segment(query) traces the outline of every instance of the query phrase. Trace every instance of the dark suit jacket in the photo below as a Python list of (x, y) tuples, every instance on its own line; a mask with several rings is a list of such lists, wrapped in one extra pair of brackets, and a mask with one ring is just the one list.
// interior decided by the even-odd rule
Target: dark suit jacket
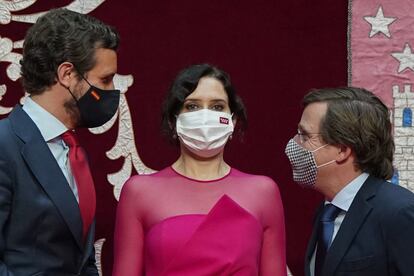
[[(354, 199), (327, 254), (322, 276), (394, 276), (398, 275), (409, 276), (414, 276), (414, 194), (403, 188), (371, 176), (364, 183)], [(317, 229), (321, 208), (315, 220), (311, 238), (307, 250), (305, 262), (305, 275), (310, 276), (309, 263), (315, 248)]]
[(62, 172), (37, 127), (20, 106), (16, 106), (8, 118), (0, 121), (0, 275), (49, 275), (53, 276), (68, 275), (98, 275), (95, 263), (93, 246), (94, 240), (94, 224), (91, 228), (85, 242), (82, 241), (82, 223), (78, 204)]

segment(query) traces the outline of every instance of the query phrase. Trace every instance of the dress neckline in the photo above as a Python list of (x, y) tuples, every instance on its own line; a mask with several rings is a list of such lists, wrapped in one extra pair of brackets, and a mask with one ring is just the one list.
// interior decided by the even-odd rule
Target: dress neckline
[[(190, 220), (192, 219), (201, 220), (209, 216), (212, 212), (216, 212), (220, 205), (225, 201), (229, 202), (236, 208), (240, 210), (248, 216), (252, 218), (262, 229), (263, 227), (261, 221), (254, 215), (249, 211), (240, 205), (229, 196), (227, 194), (223, 194), (213, 205), (207, 213), (192, 213), (176, 214), (168, 216), (154, 223), (146, 229), (146, 235), (148, 235), (163, 224), (174, 221), (183, 220)], [(228, 208), (225, 209), (228, 211)]]
[(169, 168), (177, 175), (192, 181), (203, 183), (209, 183), (216, 182), (222, 180), (226, 178), (232, 173), (233, 169), (234, 168), (230, 167), (230, 170), (223, 176), (219, 178), (208, 180), (202, 180), (196, 179), (186, 176), (174, 169), (172, 165)]

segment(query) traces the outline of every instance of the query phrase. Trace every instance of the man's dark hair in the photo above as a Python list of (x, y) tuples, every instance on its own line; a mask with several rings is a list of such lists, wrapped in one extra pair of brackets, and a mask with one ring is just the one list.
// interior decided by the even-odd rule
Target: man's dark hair
[(23, 47), (23, 58), (21, 61), (21, 79), (24, 89), (31, 94), (40, 94), (46, 89), (56, 83), (57, 71), (60, 64), (64, 62), (69, 62), (73, 64), (77, 71), (79, 78), (92, 69), (95, 65), (95, 50), (101, 48), (117, 50), (119, 42), (119, 36), (117, 32), (114, 28), (107, 25), (97, 19), (87, 15), (81, 14), (65, 9), (55, 9), (50, 11), (38, 19), (36, 23), (29, 29), (26, 35)]
[(350, 147), (356, 155), (356, 166), (363, 171), (383, 179), (390, 179), (393, 174), (393, 164), (394, 144), (390, 119), (390, 112), (386, 105), (376, 96), (371, 92), (363, 88), (347, 87), (342, 88), (333, 88), (312, 90), (304, 97), (303, 102), (304, 106), (317, 102), (327, 102), (327, 108), (326, 114), (321, 123), (320, 130), (322, 138), (326, 143), (334, 145), (344, 145)]
[(162, 116), (162, 130), (166, 136), (172, 139), (175, 135), (175, 130), (176, 118), (183, 106), (186, 97), (188, 96), (196, 89), (201, 78), (206, 77), (210, 77), (216, 79), (222, 84), (228, 97), (230, 109), (237, 121), (236, 130), (242, 133), (247, 126), (247, 119), (246, 110), (240, 97), (237, 95), (235, 90), (231, 83), (229, 75), (222, 70), (209, 64), (199, 64), (190, 66), (180, 72), (173, 82), (169, 90), (163, 105)]

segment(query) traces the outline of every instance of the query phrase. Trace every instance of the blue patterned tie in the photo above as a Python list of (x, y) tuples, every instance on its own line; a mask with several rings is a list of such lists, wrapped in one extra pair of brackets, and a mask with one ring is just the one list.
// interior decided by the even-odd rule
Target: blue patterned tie
[(318, 240), (316, 256), (315, 267), (315, 276), (321, 276), (322, 268), (324, 264), (326, 254), (330, 246), (334, 230), (334, 222), (336, 217), (340, 213), (341, 209), (331, 204), (326, 204), (323, 209), (322, 214), (320, 218), (318, 229)]

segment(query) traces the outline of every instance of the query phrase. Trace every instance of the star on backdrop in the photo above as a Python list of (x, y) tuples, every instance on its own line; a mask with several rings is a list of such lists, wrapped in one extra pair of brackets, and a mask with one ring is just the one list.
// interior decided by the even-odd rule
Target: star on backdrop
[(397, 18), (391, 17), (384, 17), (382, 6), (379, 6), (379, 8), (375, 17), (369, 16), (364, 16), (365, 21), (367, 21), (370, 25), (371, 23), (371, 30), (369, 36), (369, 37), (373, 37), (374, 35), (382, 33), (383, 34), (390, 39), (391, 35), (389, 29), (389, 25), (393, 23)]
[(398, 70), (398, 73), (400, 73), (406, 69), (410, 69), (410, 70), (414, 71), (414, 54), (412, 51), (411, 47), (407, 42), (402, 53), (400, 53), (396, 52), (391, 54), (394, 58), (398, 60), (400, 63)]

